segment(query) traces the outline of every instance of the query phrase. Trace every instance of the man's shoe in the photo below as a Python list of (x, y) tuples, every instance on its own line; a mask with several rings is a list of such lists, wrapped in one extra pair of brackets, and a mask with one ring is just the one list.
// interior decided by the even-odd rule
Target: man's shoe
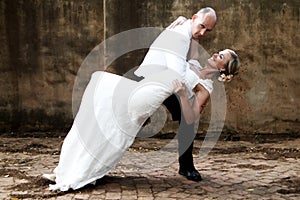
[(195, 181), (197, 182), (202, 180), (202, 178), (199, 172), (195, 169), (190, 171), (188, 170), (181, 170), (180, 168), (179, 173), (179, 174), (184, 176), (189, 180)]

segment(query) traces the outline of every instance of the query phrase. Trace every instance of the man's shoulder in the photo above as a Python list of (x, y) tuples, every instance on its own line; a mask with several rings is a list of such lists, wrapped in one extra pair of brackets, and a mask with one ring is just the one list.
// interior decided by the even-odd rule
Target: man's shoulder
[(184, 35), (189, 37), (191, 35), (189, 34), (191, 31), (191, 25), (190, 20), (185, 21), (182, 25), (178, 25), (172, 29), (169, 29), (174, 31), (176, 32)]

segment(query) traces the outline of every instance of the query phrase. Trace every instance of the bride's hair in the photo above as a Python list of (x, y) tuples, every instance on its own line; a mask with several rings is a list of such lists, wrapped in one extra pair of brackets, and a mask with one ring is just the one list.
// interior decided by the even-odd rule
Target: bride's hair
[(220, 71), (220, 76), (218, 78), (219, 81), (226, 82), (230, 82), (235, 74), (237, 74), (240, 66), (240, 61), (237, 54), (233, 50), (229, 49), (225, 49), (229, 51), (231, 55), (231, 59), (225, 66), (226, 70), (221, 72)]
[(232, 57), (232, 59), (227, 63), (226, 67), (228, 74), (232, 74), (233, 75), (237, 73), (239, 69), (240, 65), (240, 61), (237, 54), (232, 50), (231, 49), (227, 49), (230, 53)]

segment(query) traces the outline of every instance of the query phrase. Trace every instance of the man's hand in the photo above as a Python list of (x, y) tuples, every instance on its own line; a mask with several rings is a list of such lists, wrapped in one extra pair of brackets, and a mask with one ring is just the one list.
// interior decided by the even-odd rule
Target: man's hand
[(177, 25), (181, 25), (188, 19), (184, 18), (186, 17), (180, 16), (168, 26), (167, 29), (172, 29), (176, 27)]
[(173, 81), (173, 89), (174, 93), (178, 94), (180, 97), (187, 97), (187, 88), (185, 84), (186, 83), (181, 83), (176, 79), (177, 80)]

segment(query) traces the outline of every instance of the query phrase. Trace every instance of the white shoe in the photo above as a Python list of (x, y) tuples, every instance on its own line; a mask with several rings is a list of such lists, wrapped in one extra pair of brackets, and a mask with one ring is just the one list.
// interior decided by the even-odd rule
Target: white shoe
[(43, 174), (42, 177), (53, 182), (55, 182), (56, 177), (55, 174)]

